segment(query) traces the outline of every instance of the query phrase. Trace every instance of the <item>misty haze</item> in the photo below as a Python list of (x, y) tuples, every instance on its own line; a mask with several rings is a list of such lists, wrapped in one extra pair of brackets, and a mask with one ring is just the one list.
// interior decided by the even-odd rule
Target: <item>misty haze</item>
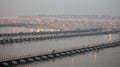
[(120, 59), (120, 9), (119, 5), (120, 1), (118, 0), (0, 0), (0, 67), (120, 67), (120, 63), (119, 65)]

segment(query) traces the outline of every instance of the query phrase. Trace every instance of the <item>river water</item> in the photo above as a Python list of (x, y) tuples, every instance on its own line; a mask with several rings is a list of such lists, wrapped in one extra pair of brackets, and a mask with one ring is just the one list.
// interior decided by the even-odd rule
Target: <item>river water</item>
[[(40, 41), (23, 42), (21, 43), (5, 44), (0, 44), (0, 60), (6, 58), (10, 58), (14, 57), (27, 55), (34, 54), (49, 52), (50, 52), (54, 49), (56, 50), (60, 50), (69, 48), (73, 48), (80, 47), (86, 45), (93, 45), (102, 43), (109, 42), (119, 39), (119, 34), (105, 34), (107, 35), (103, 35), (87, 36), (74, 37), (70, 38), (56, 39)], [(16, 66), (19, 67), (120, 67), (120, 63), (119, 65), (120, 59), (120, 47), (114, 47), (116, 48), (111, 48), (102, 50), (98, 53), (95, 52), (95, 51), (79, 55), (77, 55), (69, 57), (61, 58), (48, 61), (42, 62), (36, 62), (28, 64), (20, 65)]]
[(36, 62), (28, 64), (23, 65), (19, 65), (15, 67), (120, 67), (120, 47), (114, 47), (116, 48), (111, 48), (102, 50), (98, 53), (95, 52), (95, 51), (83, 54), (71, 56), (69, 57), (60, 58), (48, 61), (40, 62)]

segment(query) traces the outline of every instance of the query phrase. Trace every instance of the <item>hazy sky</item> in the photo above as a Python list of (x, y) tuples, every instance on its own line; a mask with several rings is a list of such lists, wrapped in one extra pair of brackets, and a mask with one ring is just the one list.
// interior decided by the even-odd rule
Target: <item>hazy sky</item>
[(31, 15), (46, 14), (65, 14), (70, 15), (68, 14), (73, 15), (103, 15), (116, 16), (120, 16), (120, 0), (0, 0), (0, 16), (15, 16), (13, 15), (18, 16), (29, 15), (33, 16)]

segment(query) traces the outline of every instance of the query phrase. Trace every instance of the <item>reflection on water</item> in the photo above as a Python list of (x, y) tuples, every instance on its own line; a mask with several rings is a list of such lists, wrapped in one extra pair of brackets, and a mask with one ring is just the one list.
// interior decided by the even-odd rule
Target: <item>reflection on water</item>
[(60, 30), (52, 29), (42, 28), (38, 28), (26, 27), (1, 27), (0, 29), (0, 33), (13, 33), (26, 32), (36, 32), (49, 31), (58, 31)]
[(50, 31), (51, 32), (56, 31), (58, 30), (52, 29), (47, 29), (39, 28), (33, 29), (35, 28), (30, 28), (30, 32), (39, 32)]
[(105, 38), (111, 41), (112, 39), (112, 34), (109, 34), (105, 35)]
[(14, 27), (12, 29), (14, 34), (15, 32), (16, 34), (16, 28)]
[(33, 28), (30, 28), (30, 32), (33, 32), (34, 31)]
[(97, 53), (95, 53), (97, 52), (93, 53), (94, 61), (96, 61)]
[(41, 32), (41, 29), (39, 28), (37, 28), (36, 32)]
[(72, 62), (71, 65), (72, 63), (72, 67), (74, 67), (74, 62), (75, 62), (73, 57), (71, 58)]

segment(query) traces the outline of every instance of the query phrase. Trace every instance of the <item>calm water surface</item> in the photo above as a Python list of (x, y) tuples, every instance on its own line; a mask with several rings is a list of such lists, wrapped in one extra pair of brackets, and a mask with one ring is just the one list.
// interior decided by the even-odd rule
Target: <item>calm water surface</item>
[(4, 56), (4, 58), (11, 57), (26, 55), (31, 54), (35, 54), (39, 53), (50, 52), (54, 49), (56, 50), (60, 50), (64, 49), (71, 48), (79, 47), (85, 45), (91, 45), (98, 44), (106, 42), (110, 42), (115, 40), (119, 38), (119, 35), (117, 34), (110, 34), (108, 35), (99, 35), (91, 36), (75, 37), (70, 38), (56, 39), (48, 40), (40, 41), (24, 42), (20, 43), (6, 44), (2, 45), (1, 43), (0, 50), (0, 58), (1, 60)]
[(52, 60), (43, 62), (37, 62), (23, 65), (19, 65), (16, 67), (120, 67), (120, 47), (116, 47), (114, 48), (110, 48), (102, 50), (98, 53), (95, 52), (95, 51), (83, 54), (71, 56), (70, 57), (66, 57)]
[[(56, 50), (60, 50), (70, 48), (74, 48), (79, 47), (85, 45), (91, 45), (98, 44), (102, 43), (109, 42), (119, 39), (119, 34), (105, 34), (107, 35), (102, 35), (88, 36), (67, 38), (60, 39), (56, 39), (40, 41), (23, 42), (21, 43), (5, 44), (0, 44), (0, 59), (6, 58), (10, 58), (13, 57), (26, 55), (33, 54), (48, 52), (50, 52), (54, 49)], [(21, 65), (16, 66), (19, 67), (120, 67), (120, 63), (119, 65), (120, 59), (120, 47), (114, 47), (116, 48), (111, 48), (102, 50), (98, 53), (94, 52), (92, 52), (80, 55), (73, 56), (69, 57), (61, 58), (53, 60), (42, 62), (37, 62), (29, 64)], [(2, 30), (1, 28), (0, 32)], [(7, 31), (10, 32), (10, 30)], [(25, 30), (27, 30), (26, 28)]]

